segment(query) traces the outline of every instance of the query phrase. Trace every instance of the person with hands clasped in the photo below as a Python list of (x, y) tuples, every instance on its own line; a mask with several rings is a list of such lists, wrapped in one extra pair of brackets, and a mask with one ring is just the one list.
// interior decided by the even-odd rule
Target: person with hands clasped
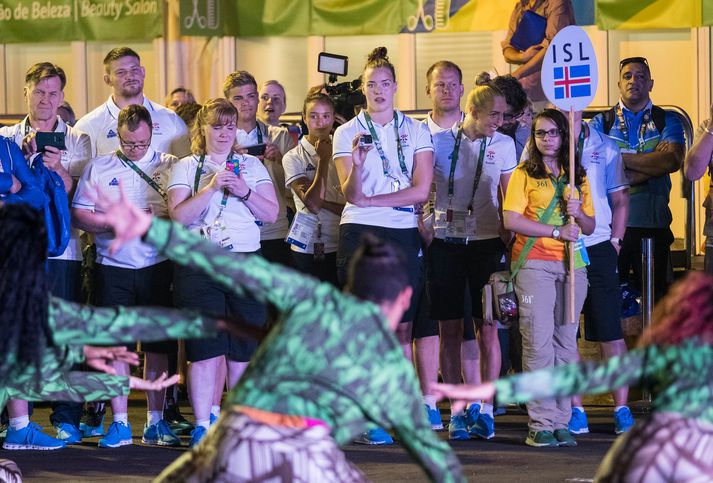
[[(347, 267), (364, 233), (372, 233), (401, 247), (408, 260), (409, 283), (413, 289), (410, 306), (404, 315), (396, 333), (408, 360), (412, 360), (412, 327), (422, 286), (423, 258), (422, 244), (418, 229), (416, 212), (429, 195), (433, 173), (433, 145), (428, 128), (394, 109), (394, 97), (397, 86), (394, 66), (388, 60), (386, 49), (380, 46), (371, 52), (362, 75), (362, 88), (366, 98), (367, 107), (357, 116), (336, 130), (334, 136), (334, 158), (342, 189), (347, 201), (341, 217), (340, 236), (337, 258), (337, 273), (341, 284), (346, 283)], [(382, 430), (371, 432), (364, 441), (373, 444), (390, 444), (393, 440)]]
[[(510, 178), (503, 208), (505, 228), (515, 233), (515, 241), (512, 254), (512, 276), (518, 300), (520, 332), (522, 336), (523, 370), (528, 371), (575, 361), (577, 357), (576, 335), (579, 324), (567, 322), (567, 243), (577, 243), (581, 233), (591, 234), (595, 227), (594, 212), (588, 183), (583, 167), (575, 160), (575, 173), (569, 173), (569, 136), (566, 116), (557, 110), (547, 109), (535, 117), (528, 147), (528, 159), (518, 166)], [(526, 443), (532, 446), (575, 446), (576, 442), (567, 429), (570, 418), (571, 402), (569, 398), (559, 398), (555, 400), (528, 402), (529, 431)], [(586, 258), (583, 243), (579, 242), (575, 254), (575, 314), (581, 311), (587, 292)], [(575, 177), (576, 193), (569, 193), (566, 186), (571, 175)]]
[[(278, 212), (278, 203), (269, 173), (258, 159), (249, 155), (234, 153), (237, 113), (235, 107), (224, 98), (208, 100), (199, 112), (192, 130), (192, 149), (194, 154), (179, 161), (172, 171), (167, 191), (170, 218), (231, 252), (260, 253), (260, 230), (256, 221), (274, 222)], [(186, 342), (186, 356), (190, 362), (188, 388), (197, 424), (189, 443), (194, 446), (202, 439), (210, 425), (218, 416), (221, 395), (225, 384), (225, 376), (221, 368), (227, 358), (229, 388), (238, 381), (257, 345), (256, 341), (240, 340), (224, 332), (214, 337)], [(239, 297), (206, 275), (187, 267), (177, 266), (174, 277), (174, 293), (176, 305), (183, 308), (199, 309), (210, 313), (235, 315), (256, 326), (262, 326), (266, 319), (266, 306), (248, 297)]]
[(336, 263), (336, 254), (338, 245), (340, 216), (344, 207), (344, 198), (341, 192), (335, 166), (332, 160), (332, 140), (330, 134), (334, 120), (334, 104), (327, 94), (316, 93), (306, 97), (302, 114), (310, 132), (300, 140), (298, 146), (286, 153), (282, 162), (286, 177), (286, 186), (292, 189), (297, 212), (288, 236), (288, 241), (291, 245), (294, 268), (337, 286)]

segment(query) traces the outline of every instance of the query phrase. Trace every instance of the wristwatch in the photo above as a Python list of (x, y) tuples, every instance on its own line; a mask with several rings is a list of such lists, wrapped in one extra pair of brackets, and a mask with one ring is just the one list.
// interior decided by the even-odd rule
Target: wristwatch
[(560, 237), (560, 232), (557, 226), (554, 226), (552, 232), (551, 237), (558, 240)]

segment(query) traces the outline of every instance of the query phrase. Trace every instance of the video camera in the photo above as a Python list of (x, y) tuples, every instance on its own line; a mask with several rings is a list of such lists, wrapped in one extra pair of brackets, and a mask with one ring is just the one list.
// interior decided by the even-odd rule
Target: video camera
[(340, 55), (321, 52), (318, 57), (318, 72), (329, 74), (328, 83), (324, 87), (327, 94), (335, 104), (335, 113), (339, 115), (348, 121), (355, 116), (355, 107), (363, 105), (367, 102), (361, 90), (361, 79), (359, 78), (349, 81), (337, 83), (337, 76), (346, 76), (348, 71), (348, 57)]

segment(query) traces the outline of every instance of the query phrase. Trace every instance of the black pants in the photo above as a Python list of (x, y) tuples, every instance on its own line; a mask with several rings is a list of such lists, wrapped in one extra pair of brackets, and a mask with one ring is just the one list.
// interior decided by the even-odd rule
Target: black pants
[(656, 302), (666, 294), (669, 285), (673, 278), (670, 256), (670, 246), (673, 241), (673, 234), (669, 228), (637, 228), (627, 227), (626, 232), (619, 255), (618, 267), (620, 280), (624, 282), (629, 282), (640, 291), (642, 290), (642, 273), (641, 269), (642, 259), (641, 243), (644, 238), (653, 238), (654, 276), (654, 298)]

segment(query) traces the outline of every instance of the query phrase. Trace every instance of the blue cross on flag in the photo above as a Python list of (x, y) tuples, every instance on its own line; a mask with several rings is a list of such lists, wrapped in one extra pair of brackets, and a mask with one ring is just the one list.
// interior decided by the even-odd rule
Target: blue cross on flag
[(541, 78), (543, 90), (549, 101), (557, 107), (565, 111), (573, 110), (578, 111), (586, 109), (592, 101), (597, 89), (598, 79), (598, 73), (596, 57), (591, 41), (584, 30), (576, 26), (569, 26), (559, 31), (550, 44), (544, 57), (541, 73)]

